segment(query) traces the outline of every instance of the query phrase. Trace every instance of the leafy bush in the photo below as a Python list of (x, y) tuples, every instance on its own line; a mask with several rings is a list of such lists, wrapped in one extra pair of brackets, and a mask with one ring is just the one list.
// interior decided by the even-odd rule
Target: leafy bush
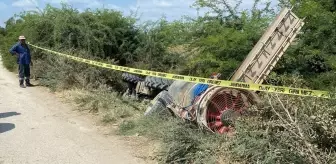
[(160, 140), (162, 143), (160, 150), (157, 154), (159, 163), (216, 163), (218, 157), (223, 156), (227, 157), (220, 162), (229, 162), (229, 155), (225, 151), (221, 150), (223, 144), (227, 143), (228, 139), (222, 136), (213, 135), (212, 133), (204, 132), (198, 129), (195, 125), (183, 122), (180, 119), (172, 118), (148, 117), (150, 118), (140, 118), (136, 120), (126, 121), (121, 124), (118, 131), (122, 134), (127, 135), (139, 134), (156, 140)]
[[(113, 64), (134, 66), (135, 63), (145, 63), (140, 68), (154, 69), (159, 71), (163, 71), (172, 68), (177, 69), (176, 64), (183, 61), (178, 55), (173, 56), (165, 50), (165, 45), (162, 44), (162, 38), (157, 38), (155, 32), (146, 33), (138, 29), (135, 25), (135, 18), (122, 16), (120, 12), (104, 9), (92, 11), (89, 9), (81, 13), (67, 5), (63, 4), (61, 9), (48, 6), (40, 12), (24, 12), (19, 15), (14, 17), (7, 21), (5, 30), (6, 34), (4, 39), (0, 40), (4, 44), (0, 44), (4, 57), (5, 66), (9, 69), (14, 69), (14, 61), (9, 57), (8, 52), (10, 45), (14, 44), (20, 34), (24, 34), (32, 44), (38, 45), (44, 47), (69, 54), (95, 60)], [(43, 85), (48, 86), (54, 89), (68, 89), (72, 87), (96, 88), (100, 85), (108, 85), (118, 91), (125, 90), (120, 79), (120, 72), (113, 71), (99, 68), (95, 68), (67, 60), (59, 56), (31, 48), (32, 50), (32, 57), (36, 64), (32, 71), (34, 77), (40, 78)]]
[(16, 57), (11, 55), (12, 54), (4, 53), (0, 51), (1, 52), (1, 56), (3, 64), (8, 70), (12, 71), (16, 71), (18, 68), (16, 63), (17, 59)]
[(233, 136), (229, 135), (223, 135), (221, 136), (199, 130), (195, 125), (187, 123), (175, 118), (161, 118), (157, 117), (149, 118), (141, 118), (135, 121), (127, 121), (122, 123), (119, 130), (121, 134), (127, 135), (138, 134), (146, 136), (155, 139), (159, 139), (163, 144), (158, 154), (162, 163), (217, 163), (217, 162), (230, 163), (330, 163), (336, 162), (336, 127), (335, 129), (336, 104), (332, 101), (313, 98), (300, 98), (292, 96), (287, 96), (271, 94), (263, 97), (265, 101), (257, 107), (255, 106), (250, 109), (249, 114), (239, 119), (236, 123), (236, 130)]

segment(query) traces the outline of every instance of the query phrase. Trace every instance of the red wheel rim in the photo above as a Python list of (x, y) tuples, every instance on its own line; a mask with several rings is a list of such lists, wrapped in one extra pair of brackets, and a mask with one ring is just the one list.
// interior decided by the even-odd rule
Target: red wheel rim
[(242, 112), (248, 107), (247, 103), (245, 103), (244, 95), (242, 93), (238, 92), (232, 92), (225, 90), (227, 91), (222, 91), (215, 95), (210, 101), (207, 107), (206, 118), (207, 124), (210, 129), (214, 132), (217, 133), (222, 134), (233, 131), (233, 127), (229, 126), (226, 126), (223, 121), (223, 115), (224, 111), (229, 110), (233, 110), (235, 114), (241, 115)]

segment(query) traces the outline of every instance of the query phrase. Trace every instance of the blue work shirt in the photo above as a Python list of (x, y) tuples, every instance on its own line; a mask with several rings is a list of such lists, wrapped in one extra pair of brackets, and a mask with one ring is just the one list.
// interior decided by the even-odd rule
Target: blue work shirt
[(31, 59), (30, 50), (27, 44), (26, 45), (26, 46), (23, 45), (19, 42), (17, 43), (10, 49), (10, 52), (13, 56), (16, 53), (20, 54), (19, 55), (17, 62), (19, 64), (29, 64), (31, 63)]

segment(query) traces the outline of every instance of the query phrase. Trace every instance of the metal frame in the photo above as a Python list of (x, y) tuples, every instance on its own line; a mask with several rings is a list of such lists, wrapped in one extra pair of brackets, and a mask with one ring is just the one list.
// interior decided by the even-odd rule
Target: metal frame
[(275, 66), (286, 50), (293, 41), (301, 29), (304, 24), (303, 19), (299, 19), (290, 9), (284, 8), (277, 16), (275, 20), (269, 27), (255, 46), (250, 52), (241, 65), (235, 72), (230, 80), (251, 83), (256, 83), (261, 84)]

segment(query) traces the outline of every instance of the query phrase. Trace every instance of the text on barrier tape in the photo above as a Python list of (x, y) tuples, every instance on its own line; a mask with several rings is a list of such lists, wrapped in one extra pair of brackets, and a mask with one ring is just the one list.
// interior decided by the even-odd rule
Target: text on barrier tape
[(325, 98), (332, 98), (332, 99), (336, 98), (336, 95), (333, 93), (325, 91), (296, 88), (284, 87), (280, 86), (264, 85), (251, 83), (235, 82), (233, 81), (217, 80), (206, 78), (197, 77), (181, 75), (152, 71), (132, 68), (109, 64), (95, 61), (86, 59), (65, 54), (54, 51), (47, 49), (28, 43), (30, 45), (36, 48), (49, 52), (65, 57), (69, 58), (76, 61), (93, 65), (104, 68), (121, 71), (135, 74), (142, 75), (158, 77), (169, 79), (185, 81), (187, 82), (200, 83), (213, 85), (231, 88), (244, 89), (246, 90), (259, 91), (274, 93), (287, 94), (292, 95), (305, 96)]

